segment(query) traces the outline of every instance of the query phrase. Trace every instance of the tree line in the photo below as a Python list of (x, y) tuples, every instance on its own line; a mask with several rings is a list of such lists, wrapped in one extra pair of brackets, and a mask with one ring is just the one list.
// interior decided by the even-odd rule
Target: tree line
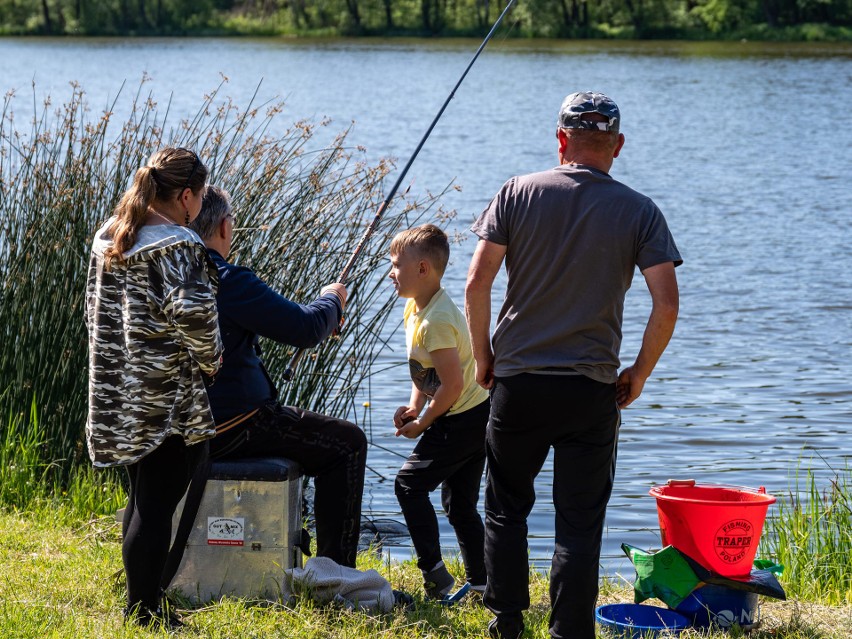
[[(0, 0), (0, 35), (213, 35), (236, 34), (266, 35), (478, 35), (486, 32), (504, 6), (496, 0)], [(671, 37), (702, 38), (745, 36), (764, 38), (851, 39), (852, 0), (518, 0), (506, 24), (519, 37), (631, 37), (638, 38)]]

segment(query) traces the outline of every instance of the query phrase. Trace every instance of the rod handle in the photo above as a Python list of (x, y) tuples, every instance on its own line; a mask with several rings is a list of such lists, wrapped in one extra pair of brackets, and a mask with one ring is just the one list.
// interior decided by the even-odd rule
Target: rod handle
[(298, 367), (300, 361), (307, 350), (303, 348), (299, 348), (291, 358), (286, 369), (284, 371), (281, 378), (286, 382), (290, 382), (294, 377), (295, 371)]

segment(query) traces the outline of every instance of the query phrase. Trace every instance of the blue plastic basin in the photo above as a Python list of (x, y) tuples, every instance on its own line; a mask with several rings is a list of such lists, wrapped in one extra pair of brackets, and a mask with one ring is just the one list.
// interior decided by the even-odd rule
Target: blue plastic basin
[(625, 639), (646, 639), (657, 637), (677, 636), (685, 629), (690, 626), (690, 620), (683, 615), (668, 609), (654, 606), (624, 603), (625, 604), (611, 604), (599, 606), (596, 611), (596, 621), (613, 636)]

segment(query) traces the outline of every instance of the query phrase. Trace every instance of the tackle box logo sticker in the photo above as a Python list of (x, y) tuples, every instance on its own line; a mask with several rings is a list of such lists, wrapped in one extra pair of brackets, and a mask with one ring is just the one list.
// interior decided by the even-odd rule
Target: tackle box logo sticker
[(208, 517), (208, 534), (207, 541), (208, 545), (240, 546), (244, 546), (244, 518)]
[(719, 528), (715, 536), (715, 550), (718, 557), (723, 561), (729, 564), (735, 564), (743, 559), (754, 541), (753, 527), (750, 521), (742, 519), (737, 519), (728, 522)]

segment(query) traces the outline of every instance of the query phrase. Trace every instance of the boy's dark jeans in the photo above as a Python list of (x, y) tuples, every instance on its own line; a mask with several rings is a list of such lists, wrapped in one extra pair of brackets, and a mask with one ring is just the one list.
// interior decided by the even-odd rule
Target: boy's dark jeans
[(215, 437), (210, 442), (211, 459), (233, 459), (258, 456), (282, 456), (297, 462), (305, 474), (314, 477), (315, 496), (314, 509), (317, 533), (317, 554), (331, 559), (342, 566), (355, 567), (360, 530), (361, 505), (365, 470), (367, 441), (363, 431), (351, 422), (272, 402), (265, 406), (240, 426)]
[(442, 559), (437, 516), (428, 495), (440, 484), (443, 507), (456, 534), (465, 568), (467, 581), (474, 585), (484, 585), (486, 581), (484, 558), (484, 526), (477, 507), (485, 458), (485, 432), (489, 411), (489, 402), (485, 401), (474, 408), (452, 416), (440, 417), (424, 433), (395, 478), (395, 492), (405, 519), (418, 559), (417, 566), (424, 571), (431, 571)]
[(485, 498), (486, 532), (485, 548), (488, 582), (483, 602), (505, 623), (521, 622), (521, 612), (529, 607), (528, 573), (527, 518), (535, 502), (534, 482), (552, 446), (554, 450), (553, 500), (555, 509), (555, 549), (552, 561), (550, 592), (551, 603), (550, 634), (555, 639), (595, 639), (594, 609), (598, 593), (599, 560), (605, 512), (614, 479), (619, 418), (615, 395), (615, 384), (604, 384), (580, 375), (565, 376), (522, 374), (495, 380), (491, 398), (492, 406), (486, 440), (488, 467)]

